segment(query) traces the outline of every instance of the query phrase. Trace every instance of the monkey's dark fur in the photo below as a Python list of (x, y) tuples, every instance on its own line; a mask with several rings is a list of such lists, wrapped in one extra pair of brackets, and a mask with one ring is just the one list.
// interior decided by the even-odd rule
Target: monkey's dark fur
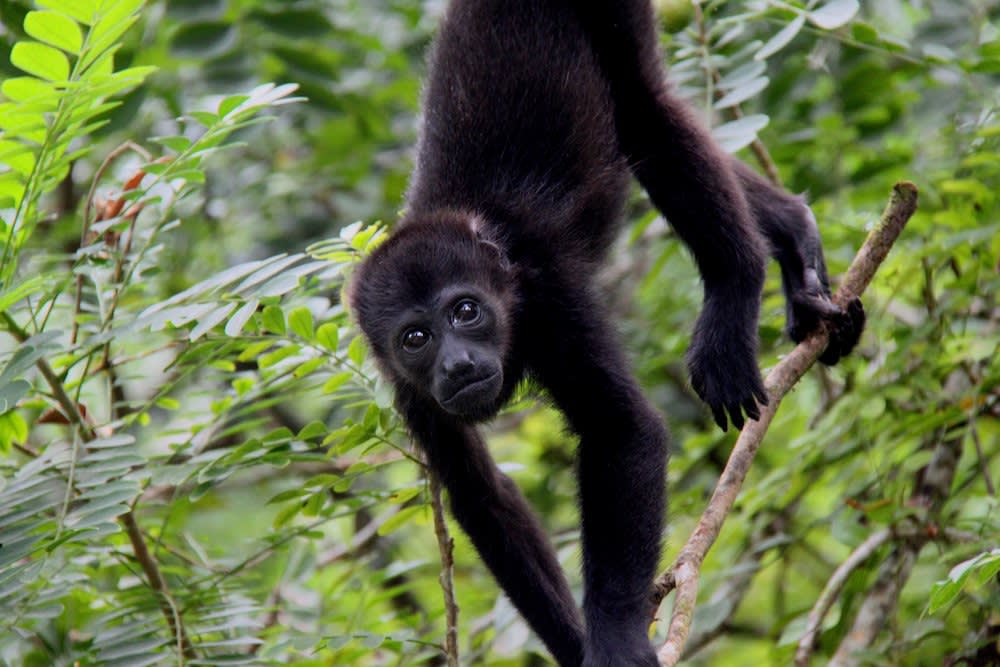
[[(859, 302), (844, 311), (831, 304), (821, 246), (813, 216), (803, 201), (778, 189), (720, 151), (690, 110), (668, 91), (656, 43), (655, 22), (647, 0), (451, 0), (434, 47), (424, 101), (424, 123), (404, 217), (396, 232), (359, 267), (350, 292), (353, 309), (384, 373), (395, 385), (397, 406), (449, 493), (452, 510), (501, 586), (558, 661), (563, 666), (652, 666), (658, 663), (646, 635), (650, 614), (650, 587), (658, 561), (665, 500), (666, 430), (635, 382), (594, 285), (594, 276), (617, 231), (631, 173), (635, 175), (693, 253), (704, 281), (704, 306), (696, 325), (688, 358), (692, 384), (723, 428), (759, 416), (757, 403), (767, 401), (755, 358), (757, 321), (767, 253), (780, 262), (788, 304), (788, 331), (798, 341), (825, 319), (834, 333), (823, 360), (832, 364), (855, 345), (865, 318)], [(545, 386), (579, 438), (579, 475), (585, 590), (582, 619), (547, 538), (513, 482), (496, 468), (474, 424), (494, 416), (526, 373)]]

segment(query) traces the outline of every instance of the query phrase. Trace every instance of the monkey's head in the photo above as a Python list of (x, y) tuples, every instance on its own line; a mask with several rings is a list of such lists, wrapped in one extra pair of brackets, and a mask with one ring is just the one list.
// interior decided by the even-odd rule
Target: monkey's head
[(515, 301), (514, 276), (497, 245), (477, 231), (477, 222), (474, 216), (437, 213), (433, 219), (409, 219), (362, 263), (353, 277), (349, 294), (353, 312), (384, 374), (397, 385), (404, 384), (435, 401), (446, 413), (475, 422), (493, 416), (505, 401), (505, 361), (510, 347), (511, 323)]

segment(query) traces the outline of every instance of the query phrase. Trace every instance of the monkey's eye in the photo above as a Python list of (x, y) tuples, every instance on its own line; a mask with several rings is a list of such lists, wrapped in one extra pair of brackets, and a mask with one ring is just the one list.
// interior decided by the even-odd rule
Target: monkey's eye
[(425, 330), (417, 328), (413, 328), (404, 333), (402, 340), (402, 345), (403, 349), (409, 352), (414, 352), (418, 351), (426, 345), (430, 339), (430, 334)]
[(454, 308), (451, 317), (452, 325), (459, 326), (470, 325), (478, 322), (481, 317), (481, 308), (476, 302), (469, 299), (461, 300)]

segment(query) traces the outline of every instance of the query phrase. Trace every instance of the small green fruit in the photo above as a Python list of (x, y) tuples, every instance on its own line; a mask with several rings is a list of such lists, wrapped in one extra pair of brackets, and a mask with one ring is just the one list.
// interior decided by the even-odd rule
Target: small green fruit
[(653, 0), (653, 6), (665, 30), (671, 33), (679, 32), (688, 26), (694, 18), (694, 8), (692, 0)]

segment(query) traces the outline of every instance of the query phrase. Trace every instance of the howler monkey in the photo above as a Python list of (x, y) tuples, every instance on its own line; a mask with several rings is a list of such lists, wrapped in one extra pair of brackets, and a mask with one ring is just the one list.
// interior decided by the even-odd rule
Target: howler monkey
[[(831, 364), (854, 347), (864, 321), (859, 301), (844, 311), (831, 303), (819, 237), (811, 211), (801, 200), (774, 187), (718, 148), (691, 111), (667, 89), (649, 0), (451, 0), (432, 50), (416, 164), (399, 228), (359, 267), (350, 288), (353, 310), (383, 373), (395, 384), (397, 408), (448, 491), (454, 515), (505, 592), (558, 661), (563, 666), (652, 666), (658, 663), (647, 637), (651, 584), (659, 555), (665, 498), (666, 430), (633, 378), (605, 307), (595, 295), (594, 276), (619, 227), (629, 176), (633, 173), (694, 255), (704, 282), (704, 303), (688, 356), (691, 382), (722, 428), (759, 416), (758, 404), (767, 400), (755, 358), (758, 315), (766, 254), (774, 254), (781, 266), (791, 338), (799, 340), (825, 320), (833, 332), (823, 360)], [(513, 482), (496, 468), (475, 425), (495, 415), (527, 374), (544, 386), (579, 438), (578, 467), (585, 593), (582, 619), (547, 538)]]

